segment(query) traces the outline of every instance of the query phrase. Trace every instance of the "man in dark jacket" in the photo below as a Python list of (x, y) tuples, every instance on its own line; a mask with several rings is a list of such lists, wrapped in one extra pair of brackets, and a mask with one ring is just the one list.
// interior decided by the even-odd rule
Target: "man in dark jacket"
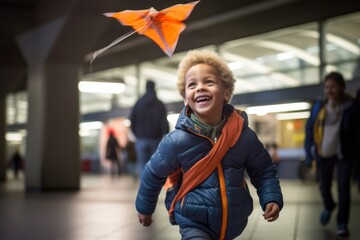
[(159, 143), (164, 135), (169, 132), (169, 125), (167, 119), (167, 114), (165, 106), (156, 96), (155, 85), (154, 81), (148, 80), (146, 84), (146, 93), (138, 100), (133, 108), (130, 118), (131, 124), (131, 128), (136, 138), (135, 146), (137, 159), (136, 166), (137, 164), (137, 173), (139, 177), (142, 170), (147, 162), (155, 151)]

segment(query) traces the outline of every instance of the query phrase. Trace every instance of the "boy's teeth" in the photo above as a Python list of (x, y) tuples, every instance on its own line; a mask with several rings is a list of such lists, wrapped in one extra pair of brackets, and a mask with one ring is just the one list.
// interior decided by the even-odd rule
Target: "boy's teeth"
[(209, 98), (207, 97), (201, 97), (196, 99), (197, 102), (209, 100)]
[(207, 97), (201, 97), (197, 99), (196, 101), (200, 102), (198, 101), (205, 101), (210, 99)]

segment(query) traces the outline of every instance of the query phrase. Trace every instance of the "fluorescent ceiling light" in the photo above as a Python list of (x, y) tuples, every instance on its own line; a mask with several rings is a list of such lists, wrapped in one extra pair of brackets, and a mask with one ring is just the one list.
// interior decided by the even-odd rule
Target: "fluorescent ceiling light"
[(79, 132), (79, 136), (82, 137), (88, 137), (92, 135), (92, 131), (90, 130), (86, 130), (80, 129)]
[(23, 138), (23, 134), (16, 132), (8, 132), (5, 137), (7, 141), (14, 142), (21, 142)]
[(310, 109), (310, 104), (306, 102), (298, 102), (296, 103), (290, 103), (282, 104), (268, 105), (260, 106), (248, 107), (246, 111), (249, 114), (265, 115), (268, 113), (279, 112), (298, 111)]
[(301, 119), (305, 119), (309, 118), (310, 114), (310, 112), (308, 111), (304, 111), (300, 112), (286, 113), (280, 113), (276, 115), (277, 120), (286, 120)]
[(101, 82), (85, 81), (81, 81), (80, 83), (79, 81), (78, 87), (81, 92), (94, 93), (104, 93), (115, 94), (119, 94), (125, 91), (126, 87), (124, 83), (108, 82)]
[(103, 127), (103, 123), (100, 121), (95, 121), (91, 122), (86, 122), (80, 123), (80, 129), (83, 130), (92, 130), (101, 129)]

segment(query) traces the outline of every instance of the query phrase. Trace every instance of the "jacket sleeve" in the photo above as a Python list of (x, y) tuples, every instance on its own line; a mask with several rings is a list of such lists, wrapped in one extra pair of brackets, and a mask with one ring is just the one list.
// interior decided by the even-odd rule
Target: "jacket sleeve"
[(158, 148), (149, 161), (146, 165), (144, 170), (141, 176), (141, 180), (135, 203), (137, 211), (140, 213), (148, 215), (152, 214), (155, 210), (158, 199), (158, 196), (168, 176), (179, 168), (179, 166), (171, 139), (170, 135), (166, 135), (160, 143)]
[(257, 191), (262, 209), (265, 210), (267, 204), (271, 202), (276, 202), (280, 206), (281, 210), (283, 206), (283, 198), (282, 194), (279, 180), (277, 176), (277, 170), (269, 154), (254, 132), (250, 129), (252, 135), (248, 140), (249, 147), (251, 146), (246, 166), (246, 169), (250, 177), (251, 182)]

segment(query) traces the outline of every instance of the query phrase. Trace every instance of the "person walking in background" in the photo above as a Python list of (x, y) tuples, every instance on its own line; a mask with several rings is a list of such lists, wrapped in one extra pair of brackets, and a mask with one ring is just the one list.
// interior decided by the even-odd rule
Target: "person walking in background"
[(110, 162), (111, 163), (110, 172), (112, 176), (118, 175), (122, 174), (121, 173), (120, 159), (119, 159), (121, 148), (115, 136), (114, 130), (110, 129), (109, 130), (109, 138), (107, 142), (106, 149), (106, 157)]
[(248, 173), (259, 197), (264, 219), (270, 222), (277, 220), (283, 205), (283, 200), (276, 168), (272, 162), (271, 157), (257, 137), (255, 132), (248, 127), (248, 121), (246, 113), (235, 109), (232, 105), (228, 104), (233, 94), (235, 80), (231, 71), (224, 60), (213, 51), (190, 51), (179, 64), (177, 89), (184, 100), (185, 106), (181, 112), (174, 131), (165, 136), (147, 164), (141, 176), (141, 181), (136, 200), (139, 222), (146, 227), (152, 223), (152, 215), (155, 210), (159, 194), (168, 176), (169, 182), (165, 201), (169, 214), (171, 223), (179, 225), (181, 239), (233, 239), (240, 235), (247, 225), (248, 218), (253, 210), (253, 201), (245, 180), (245, 171)]
[(268, 148), (267, 148), (272, 159), (274, 164), (277, 166), (279, 165), (280, 161), (281, 160), (279, 155), (278, 152), (278, 145), (275, 143), (271, 143), (273, 144), (269, 144)]
[(338, 198), (337, 231), (338, 236), (345, 236), (349, 235), (348, 225), (350, 210), (350, 188), (352, 168), (352, 151), (354, 142), (350, 141), (349, 132), (349, 113), (353, 98), (345, 92), (346, 85), (343, 76), (337, 72), (331, 72), (324, 78), (324, 89), (325, 99), (321, 101), (316, 101), (313, 105), (310, 116), (306, 124), (305, 144), (306, 158), (306, 165), (311, 166), (312, 160), (316, 159), (319, 177), (320, 190), (324, 205), (324, 209), (320, 216), (320, 221), (322, 225), (326, 225), (330, 220), (332, 213), (336, 206), (331, 190), (334, 170), (336, 166), (337, 170)]
[(131, 128), (136, 138), (135, 146), (136, 154), (136, 163), (137, 173), (139, 177), (145, 165), (155, 151), (159, 143), (164, 135), (169, 132), (169, 124), (167, 120), (167, 112), (164, 104), (157, 97), (155, 89), (155, 83), (149, 79), (146, 83), (146, 92), (135, 104), (132, 110), (130, 118), (131, 124)]
[(130, 173), (134, 178), (135, 179), (137, 178), (136, 165), (136, 159), (135, 144), (132, 140), (128, 139), (128, 141), (124, 150), (124, 154), (126, 161), (127, 165), (126, 163), (128, 173)]
[(12, 164), (14, 176), (15, 180), (16, 179), (19, 177), (19, 173), (22, 167), (23, 160), (19, 150), (17, 149), (16, 149), (12, 157)]

